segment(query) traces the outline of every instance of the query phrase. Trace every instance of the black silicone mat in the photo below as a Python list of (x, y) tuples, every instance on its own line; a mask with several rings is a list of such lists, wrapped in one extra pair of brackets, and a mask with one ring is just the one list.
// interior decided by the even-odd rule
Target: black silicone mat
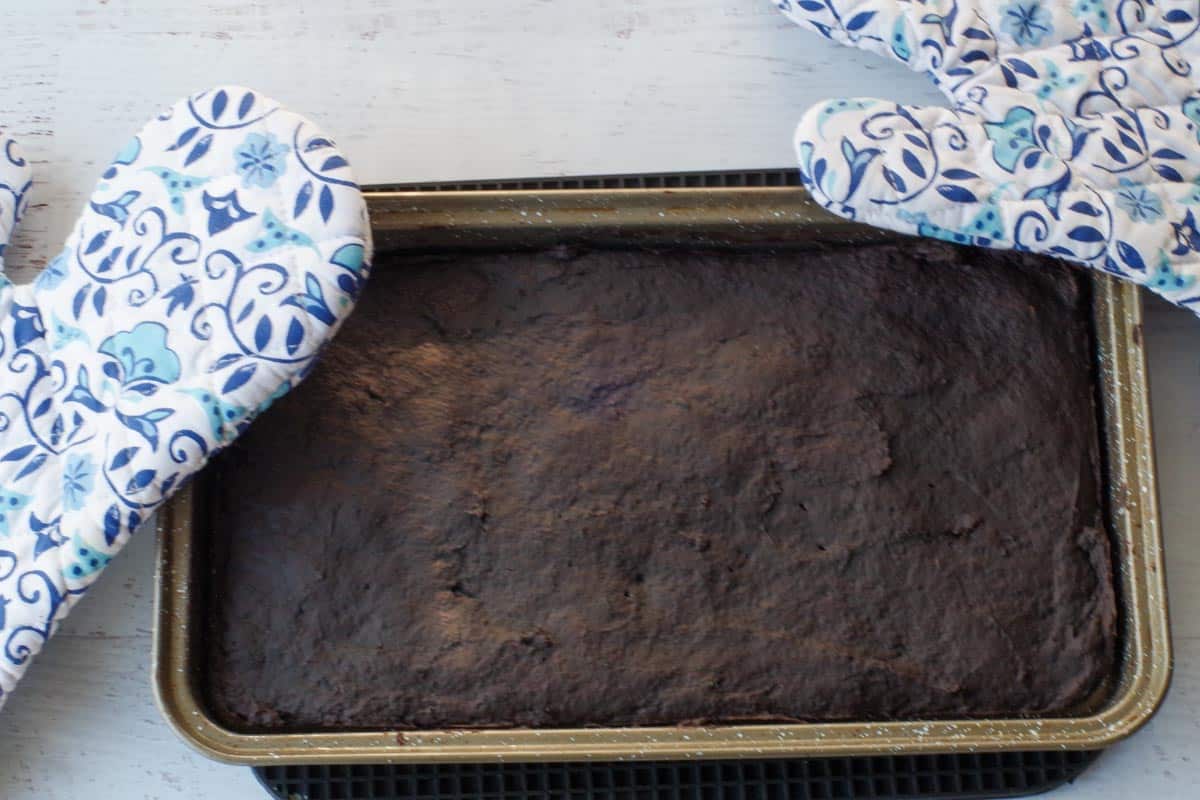
[(1077, 777), (1099, 756), (1099, 752), (1045, 752), (685, 762), (592, 762), (557, 764), (489, 764), (277, 766), (255, 768), (255, 775), (272, 796), (286, 800), (557, 800), (847, 800), (910, 798), (993, 798), (1025, 796), (1045, 792)]
[(670, 188), (800, 186), (800, 174), (795, 168), (766, 168), (755, 170), (705, 172), (684, 172), (580, 176), (423, 183), (382, 184), (363, 186), (364, 191), (430, 192), (437, 191), (503, 191), (601, 189)]

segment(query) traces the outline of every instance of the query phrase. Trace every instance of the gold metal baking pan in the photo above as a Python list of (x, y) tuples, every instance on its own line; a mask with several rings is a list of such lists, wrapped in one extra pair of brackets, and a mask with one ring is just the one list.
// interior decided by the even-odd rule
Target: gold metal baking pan
[[(245, 764), (723, 758), (1102, 748), (1134, 732), (1149, 719), (1167, 691), (1171, 662), (1145, 364), (1141, 337), (1142, 303), (1136, 288), (1097, 273), (1093, 301), (1107, 462), (1107, 487), (1118, 584), (1122, 652), (1115, 686), (1102, 706), (1085, 716), (1059, 718), (733, 725), (607, 729), (403, 731), (382, 730), (339, 733), (246, 734), (227, 729), (210, 717), (200, 695), (198, 673), (203, 661), (199, 611), (203, 596), (201, 552), (205, 547), (196, 515), (200, 506), (190, 489), (179, 494), (160, 516), (154, 663), (157, 700), (167, 720), (187, 742), (214, 759)], [(595, 245), (724, 245), (841, 243), (881, 238), (883, 234), (838, 220), (815, 206), (802, 190), (793, 187), (376, 192), (367, 195), (379, 250), (532, 247), (571, 241)]]

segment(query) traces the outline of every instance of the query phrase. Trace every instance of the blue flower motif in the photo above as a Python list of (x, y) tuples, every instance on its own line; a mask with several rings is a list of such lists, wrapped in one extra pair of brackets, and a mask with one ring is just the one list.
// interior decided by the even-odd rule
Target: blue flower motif
[(1004, 8), (1001, 30), (1011, 36), (1020, 45), (1038, 45), (1044, 37), (1052, 31), (1051, 16), (1038, 0), (1018, 0)]
[(1164, 213), (1160, 198), (1144, 186), (1122, 179), (1122, 188), (1116, 192), (1116, 206), (1126, 212), (1134, 222), (1151, 222), (1163, 217)]
[(1181, 275), (1173, 270), (1166, 253), (1160, 250), (1160, 262), (1157, 268), (1151, 275), (1146, 285), (1162, 293), (1192, 289), (1196, 282), (1195, 276)]
[(178, 380), (181, 373), (180, 359), (167, 345), (167, 328), (158, 322), (142, 322), (129, 331), (120, 332), (104, 340), (98, 350), (116, 360), (104, 365), (104, 371), (107, 376), (119, 382), (122, 387), (144, 394), (152, 394), (156, 388), (153, 384), (170, 384)]
[(1100, 0), (1076, 0), (1073, 6), (1073, 13), (1078, 19), (1092, 20), (1100, 31), (1108, 33), (1110, 25), (1110, 17), (1108, 12), (1103, 6)]
[(209, 213), (207, 229), (210, 235), (214, 235), (223, 231), (235, 224), (254, 216), (254, 213), (247, 210), (240, 205), (235, 191), (231, 190), (228, 194), (218, 196), (210, 195), (206, 190), (202, 196), (202, 204)]
[(269, 188), (286, 170), (286, 162), (283, 156), (290, 151), (287, 145), (279, 143), (274, 135), (268, 134), (251, 133), (234, 152), (236, 172), (242, 177), (244, 187), (252, 187)]
[(1043, 83), (1038, 89), (1036, 93), (1040, 99), (1045, 100), (1055, 93), (1065, 88), (1076, 85), (1082, 82), (1084, 78), (1082, 74), (1071, 75), (1064, 78), (1061, 72), (1053, 62), (1045, 62), (1042, 73)]
[[(1029, 108), (1018, 106), (1010, 110), (1002, 122), (988, 122), (984, 124), (985, 133), (993, 145), (993, 158), (996, 164), (1009, 173), (1014, 173), (1018, 162), (1026, 152), (1039, 149), (1033, 135), (1033, 123), (1035, 115)], [(1025, 167), (1030, 168), (1035, 164), (1039, 154), (1035, 152), (1027, 162)]]
[(1190, 252), (1200, 252), (1200, 226), (1197, 222), (1193, 211), (1189, 209), (1186, 213), (1183, 220), (1177, 223), (1173, 222), (1171, 224), (1176, 243), (1176, 247), (1171, 250), (1173, 255), (1185, 255)]
[(96, 470), (90, 456), (73, 454), (68, 457), (62, 478), (63, 509), (70, 511), (82, 509), (87, 498), (94, 489)]
[(17, 514), (30, 503), (31, 498), (27, 495), (8, 490), (0, 489), (0, 536), (8, 536), (10, 532), (9, 521), (15, 522)]

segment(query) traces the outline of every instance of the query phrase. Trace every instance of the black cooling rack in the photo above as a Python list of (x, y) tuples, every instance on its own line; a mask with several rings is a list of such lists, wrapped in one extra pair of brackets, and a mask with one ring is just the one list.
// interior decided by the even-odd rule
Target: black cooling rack
[(843, 800), (891, 800), (895, 798), (993, 798), (1025, 796), (1045, 792), (1074, 779), (1099, 756), (1099, 752), (1047, 752), (685, 762), (595, 762), (556, 764), (487, 764), (276, 766), (255, 768), (256, 777), (273, 796), (282, 800)]
[[(1036, 751), (1019, 753), (673, 762), (594, 762), (554, 764), (317, 765), (256, 767), (253, 773), (272, 796), (285, 800), (881, 800), (928, 798), (967, 800), (1029, 796), (1045, 792), (1075, 779), (1099, 756), (1099, 752)], [(743, 171), (640, 174), (378, 185), (362, 187), (372, 191), (480, 191), (787, 186), (799, 185), (799, 174), (793, 167)]]

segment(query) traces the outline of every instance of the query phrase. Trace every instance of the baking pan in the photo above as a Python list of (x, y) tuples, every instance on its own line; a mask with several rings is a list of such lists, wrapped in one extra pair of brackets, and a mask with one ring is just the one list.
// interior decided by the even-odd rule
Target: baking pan
[[(154, 660), (156, 696), (166, 719), (187, 742), (212, 758), (241, 764), (520, 761), (788, 757), (1102, 748), (1132, 733), (1149, 719), (1167, 691), (1171, 662), (1145, 364), (1141, 335), (1142, 305), (1137, 288), (1098, 273), (1092, 278), (1094, 327), (1098, 357), (1109, 523), (1113, 539), (1121, 634), (1118, 675), (1106, 702), (1083, 716), (1045, 718), (732, 725), (693, 727), (393, 731), (250, 734), (227, 729), (208, 714), (199, 687), (204, 645), (199, 613), (203, 599), (203, 506), (192, 489), (182, 491), (160, 515)], [(789, 186), (693, 187), (672, 188), (478, 189), (367, 193), (375, 237), (379, 251), (540, 247), (567, 242), (595, 246), (816, 246), (877, 240), (893, 236), (842, 221), (818, 208), (801, 189)]]

